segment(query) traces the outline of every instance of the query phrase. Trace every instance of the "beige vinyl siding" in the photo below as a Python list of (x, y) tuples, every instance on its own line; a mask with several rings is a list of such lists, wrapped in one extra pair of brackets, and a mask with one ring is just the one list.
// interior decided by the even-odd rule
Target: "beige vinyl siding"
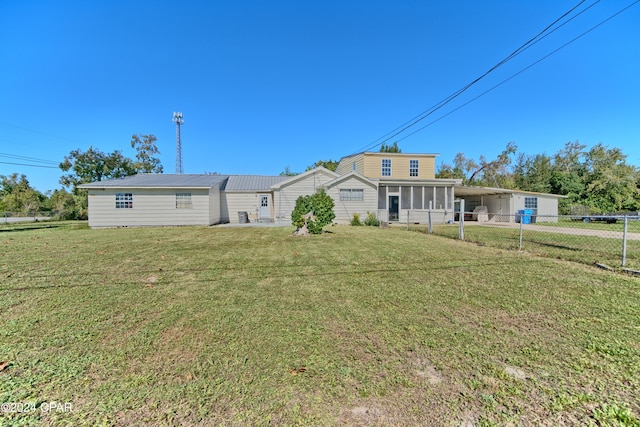
[(220, 223), (229, 223), (230, 221), (230, 217), (227, 200), (228, 196), (227, 194), (228, 194), (225, 190), (221, 190), (220, 193), (219, 199), (220, 207)]
[(209, 224), (219, 224), (221, 221), (221, 208), (220, 203), (221, 195), (220, 186), (216, 185), (209, 190)]
[(227, 211), (222, 215), (226, 218), (228, 218), (228, 222), (234, 224), (239, 223), (238, 212), (247, 212), (251, 221), (255, 222), (258, 210), (259, 198), (260, 195), (255, 192), (225, 192), (224, 198), (227, 200), (225, 204)]
[[(327, 194), (333, 198), (335, 204), (334, 211), (336, 216), (335, 221), (340, 224), (350, 224), (354, 213), (358, 213), (362, 221), (366, 218), (367, 212), (377, 213), (377, 188), (354, 177), (346, 179), (327, 189)], [(362, 189), (364, 193), (362, 201), (340, 201), (339, 193), (341, 189)]]
[(517, 210), (525, 209), (525, 198), (529, 197), (533, 197), (537, 198), (537, 212), (534, 213), (536, 217), (535, 222), (557, 222), (558, 208), (558, 197), (549, 196), (542, 194), (516, 193), (514, 203), (514, 215)]
[(291, 223), (291, 213), (295, 207), (295, 203), (298, 197), (313, 194), (327, 182), (336, 178), (336, 176), (321, 170), (316, 171), (292, 182), (283, 184), (280, 188), (275, 190), (273, 196), (273, 209), (275, 217), (275, 222), (284, 224)]
[[(537, 213), (536, 222), (557, 222), (558, 208), (558, 198), (552, 197), (545, 197), (539, 194), (538, 199), (538, 206)], [(545, 217), (545, 215), (550, 215), (550, 217)]]
[[(435, 179), (435, 155), (414, 154), (392, 153), (364, 153), (363, 166), (363, 175), (369, 178), (415, 179)], [(382, 159), (391, 159), (391, 176), (382, 176)], [(410, 160), (419, 160), (419, 173), (417, 177), (410, 177)]]
[[(88, 194), (89, 212), (89, 227), (140, 226), (202, 225), (210, 225), (210, 219), (209, 210), (210, 206), (209, 189), (125, 189), (121, 188), (100, 190), (96, 189), (90, 189)], [(131, 193), (133, 197), (133, 209), (115, 209), (115, 193)], [(176, 209), (176, 192), (181, 193), (192, 193), (192, 209)]]
[(353, 167), (354, 161), (356, 165), (355, 173), (356, 172), (364, 176), (365, 153), (359, 154), (341, 159), (336, 171), (339, 175), (345, 175), (350, 173), (354, 171)]

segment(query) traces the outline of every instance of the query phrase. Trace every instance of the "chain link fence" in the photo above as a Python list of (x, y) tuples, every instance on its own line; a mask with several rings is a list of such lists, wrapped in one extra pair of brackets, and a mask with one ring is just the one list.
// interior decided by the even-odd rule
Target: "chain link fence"
[(538, 216), (530, 212), (521, 212), (515, 215), (497, 214), (479, 215), (475, 212), (456, 213), (453, 218), (443, 222), (440, 217), (437, 221), (429, 220), (429, 216), (407, 214), (407, 229), (449, 237), (487, 246), (510, 250), (515, 250), (542, 256), (567, 260), (614, 269), (621, 268), (635, 272), (640, 270), (640, 215), (635, 214), (571, 216)]
[(60, 219), (61, 217), (61, 213), (57, 211), (44, 211), (42, 212), (0, 212), (0, 224), (11, 223), (28, 222), (49, 221), (47, 220)]

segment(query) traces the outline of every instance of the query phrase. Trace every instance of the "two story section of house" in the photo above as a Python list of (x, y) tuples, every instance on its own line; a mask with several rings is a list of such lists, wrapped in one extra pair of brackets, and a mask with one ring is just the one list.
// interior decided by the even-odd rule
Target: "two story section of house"
[(343, 157), (340, 161), (336, 171), (340, 175), (351, 173), (358, 174), (377, 183), (378, 203), (378, 215), (383, 221), (418, 222), (424, 222), (430, 210), (434, 220), (445, 221), (454, 218), (454, 186), (462, 183), (459, 179), (435, 179), (435, 160), (437, 154), (388, 153), (380, 152), (363, 152), (354, 155)]

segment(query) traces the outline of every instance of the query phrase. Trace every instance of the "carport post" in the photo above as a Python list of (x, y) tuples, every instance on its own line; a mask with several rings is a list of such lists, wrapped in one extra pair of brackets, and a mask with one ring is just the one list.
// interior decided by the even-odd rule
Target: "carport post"
[(465, 200), (461, 198), (460, 202), (459, 219), (459, 239), (464, 241), (464, 220), (465, 204)]
[(432, 207), (432, 201), (429, 201), (428, 216), (428, 233), (431, 234), (433, 233), (432, 224), (432, 211), (431, 213)]
[(623, 237), (622, 258), (622, 267), (625, 267), (626, 263), (626, 258), (627, 240), (628, 220), (627, 214), (626, 216), (625, 214), (624, 219)]

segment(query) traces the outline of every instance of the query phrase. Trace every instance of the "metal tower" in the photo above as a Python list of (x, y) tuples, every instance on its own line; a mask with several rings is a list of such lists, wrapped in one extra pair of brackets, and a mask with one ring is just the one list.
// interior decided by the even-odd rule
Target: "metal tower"
[(182, 112), (174, 112), (173, 115), (172, 122), (176, 123), (176, 167), (175, 174), (183, 174), (182, 152), (181, 145), (180, 126), (184, 123), (183, 116)]

